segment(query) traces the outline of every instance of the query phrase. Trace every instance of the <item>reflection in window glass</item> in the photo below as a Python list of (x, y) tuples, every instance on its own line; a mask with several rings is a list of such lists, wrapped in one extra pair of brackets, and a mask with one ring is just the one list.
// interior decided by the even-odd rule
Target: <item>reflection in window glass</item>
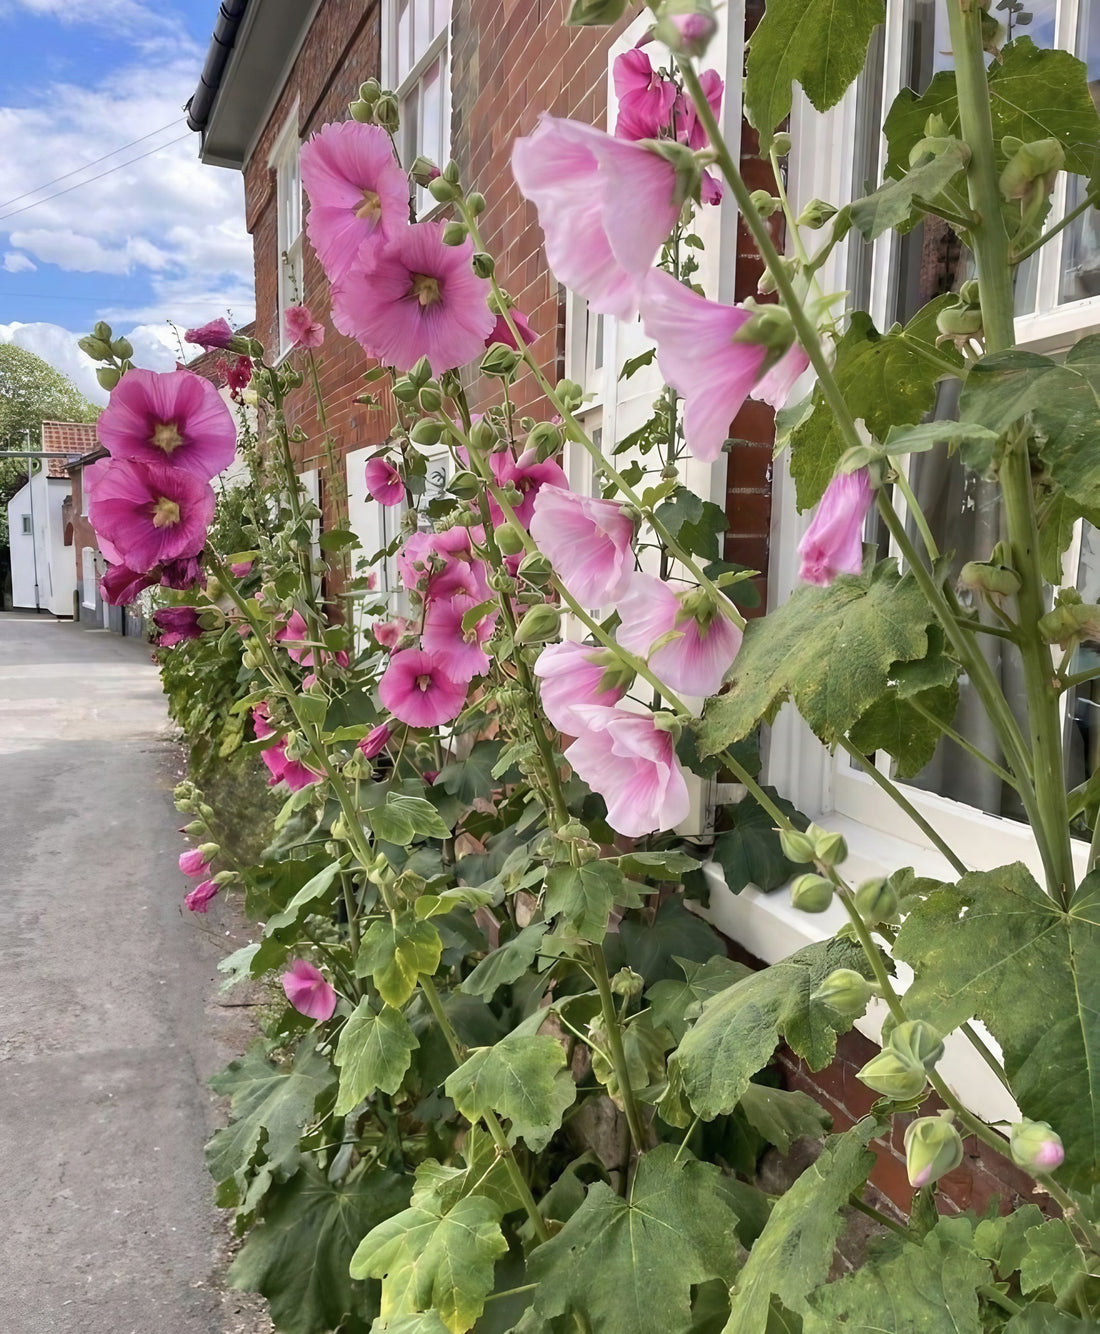
[[(1064, 302), (1083, 299), (1100, 295), (1100, 210), (1093, 206), (1067, 228), (1063, 245), (1063, 273), (1060, 299)], [(1077, 52), (1086, 65), (1092, 99), (1100, 106), (1100, 3), (1096, 0), (1079, 0)], [(1084, 199), (1085, 182), (1081, 177), (1070, 177), (1065, 208), (1070, 211)]]

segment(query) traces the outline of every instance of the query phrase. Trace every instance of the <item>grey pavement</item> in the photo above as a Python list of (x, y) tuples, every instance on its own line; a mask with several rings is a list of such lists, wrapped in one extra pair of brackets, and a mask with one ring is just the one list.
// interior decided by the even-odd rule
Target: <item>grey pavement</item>
[(186, 885), (175, 862), (182, 845), (171, 797), (178, 763), (154, 666), (145, 645), (47, 617), (0, 613), (0, 1163), (0, 1334), (218, 1334), (243, 1327), (231, 1314), (241, 1303), (220, 1292), (217, 1277), (226, 1237), (202, 1162), (202, 1147), (213, 1123), (212, 1102), (203, 1080), (234, 1052), (219, 1050), (209, 1020), (217, 1019), (216, 962), (226, 948), (219, 916), (193, 920), (180, 909)]

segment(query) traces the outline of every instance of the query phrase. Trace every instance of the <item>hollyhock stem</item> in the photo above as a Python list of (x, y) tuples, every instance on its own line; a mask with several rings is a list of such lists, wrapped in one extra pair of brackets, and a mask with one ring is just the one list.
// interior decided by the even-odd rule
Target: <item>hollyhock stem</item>
[[(335, 494), (338, 525), (348, 517), (347, 508), (348, 496), (346, 483), (343, 472), (337, 467), (333, 441), (330, 434), (314, 349), (307, 348), (308, 362), (319, 424), (322, 432), (329, 475), (332, 479)], [(347, 548), (341, 548), (338, 554), (340, 580), (343, 591), (345, 621), (349, 625), (354, 624), (354, 607), (349, 589), (350, 577), (350, 558)]]

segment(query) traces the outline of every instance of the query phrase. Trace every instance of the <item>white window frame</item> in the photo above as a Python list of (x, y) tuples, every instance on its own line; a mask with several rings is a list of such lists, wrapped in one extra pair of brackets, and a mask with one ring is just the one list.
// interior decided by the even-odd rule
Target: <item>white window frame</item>
[[(409, 94), (421, 84), (424, 76), (442, 55), (443, 61), (440, 95), (441, 111), (440, 142), (443, 147), (443, 160), (436, 164), (442, 170), (452, 153), (452, 46), (451, 33), (454, 15), (453, 0), (447, 0), (447, 17), (441, 28), (403, 78), (399, 80), (398, 73), (400, 66), (398, 47), (400, 0), (382, 0), (381, 78), (383, 86), (392, 89), (402, 109)], [(438, 207), (436, 202), (426, 189), (417, 186), (416, 203), (418, 216), (426, 215)], [(423, 123), (418, 114), (418, 137), (415, 149), (403, 164), (407, 169), (425, 147), (422, 134)]]
[[(279, 359), (285, 357), (294, 345), (285, 332), (284, 317), (286, 310), (292, 306), (305, 303), (304, 280), (304, 241), (303, 196), (300, 166), (299, 105), (296, 100), (294, 105), (272, 148), (268, 163), (275, 176), (277, 231), (277, 304)], [(297, 221), (297, 232), (290, 236), (294, 217)], [(287, 208), (292, 199), (295, 206)]]

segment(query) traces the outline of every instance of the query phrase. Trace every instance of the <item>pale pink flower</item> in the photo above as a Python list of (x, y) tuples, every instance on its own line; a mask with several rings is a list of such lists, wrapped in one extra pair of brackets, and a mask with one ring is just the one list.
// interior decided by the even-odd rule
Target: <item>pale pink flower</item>
[(412, 533), (397, 557), (397, 570), (405, 588), (420, 593), (425, 599), (446, 598), (462, 594), (483, 602), (489, 597), (488, 572), (485, 563), (473, 557), (469, 531), (459, 526), (441, 533)]
[(381, 127), (349, 121), (328, 124), (302, 146), (300, 154), (302, 181), (310, 203), (306, 224), (308, 235), (331, 283), (340, 281), (353, 267), (367, 267), (380, 242), (409, 226), (409, 185), (405, 174), (397, 163), (388, 134)]
[(323, 324), (315, 320), (309, 308), (303, 305), (296, 305), (286, 308), (283, 319), (283, 328), (287, 339), (292, 345), (310, 349), (320, 347), (323, 343), (325, 332)]
[(472, 271), (473, 242), (469, 238), (460, 246), (447, 246), (441, 240), (445, 223), (425, 222), (407, 226), (378, 250), (369, 272), (356, 267), (333, 285), (333, 321), (338, 330), (356, 338), (371, 357), (405, 372), (426, 356), (435, 375), (457, 368), (479, 356), (496, 319), (486, 303), (490, 284)]
[(98, 480), (88, 507), (91, 526), (113, 545), (125, 565), (135, 572), (149, 572), (155, 566), (178, 557), (195, 555), (203, 548), (216, 503), (210, 483), (167, 463), (149, 464), (115, 458)]
[(168, 463), (205, 481), (232, 464), (236, 449), (236, 429), (230, 410), (211, 381), (184, 369), (164, 373), (134, 368), (125, 373), (111, 393), (110, 401), (96, 422), (97, 438), (113, 457), (153, 465)]
[(652, 716), (617, 708), (588, 707), (577, 710), (585, 728), (563, 753), (576, 773), (605, 800), (609, 826), (626, 837), (638, 837), (654, 831), (671, 829), (688, 817), (691, 800), (670, 733), (658, 728)]
[[(710, 605), (694, 590), (682, 598), (660, 579), (636, 572), (618, 606), (621, 623), (616, 632), (617, 641), (629, 651), (647, 659), (652, 670), (673, 690), (694, 696), (707, 697), (717, 692), (740, 647), (743, 632), (726, 617)], [(669, 633), (675, 633), (676, 638), (651, 651), (653, 645)]]
[(806, 531), (798, 545), (801, 561), (799, 575), (804, 582), (826, 587), (839, 574), (860, 574), (863, 564), (863, 531), (865, 519), (874, 497), (867, 468), (861, 468), (851, 473), (838, 473), (830, 482)]
[(439, 655), (415, 649), (406, 649), (393, 654), (379, 682), (378, 695), (384, 707), (400, 721), (416, 727), (432, 727), (451, 721), (461, 712), (467, 693), (467, 683), (458, 681), (451, 676)]
[(105, 572), (100, 582), (100, 594), (106, 604), (114, 606), (128, 606), (135, 602), (142, 592), (158, 582), (156, 574), (135, 572), (122, 564), (112, 564)]
[(218, 893), (219, 887), (214, 880), (206, 880), (199, 884), (185, 896), (184, 903), (187, 909), (193, 912), (204, 913), (208, 910), (209, 904)]
[(489, 670), (490, 659), (481, 646), (491, 637), (496, 619), (496, 612), (485, 613), (468, 631), (463, 629), (463, 617), (480, 603), (470, 596), (462, 593), (447, 597), (433, 597), (427, 604), (421, 637), (424, 650), (434, 655), (454, 682), (467, 682)]
[(193, 607), (160, 607), (153, 614), (153, 620), (159, 632), (158, 645), (163, 648), (171, 647), (181, 642), (200, 638), (204, 630), (199, 622), (197, 609)]
[(403, 503), (405, 499), (405, 487), (400, 473), (394, 465), (383, 457), (369, 459), (365, 465), (365, 485), (369, 495), (382, 506), (395, 506)]
[[(525, 527), (529, 526), (538, 492), (542, 486), (547, 485), (568, 489), (568, 479), (559, 464), (553, 459), (540, 460), (534, 450), (525, 451), (517, 460), (508, 450), (489, 455), (490, 470), (501, 489), (511, 482), (520, 493), (520, 500), (511, 507), (519, 523)], [(488, 497), (490, 512), (495, 523), (500, 525), (506, 519), (494, 496)]]
[[(520, 351), (507, 321), (503, 315), (497, 315), (493, 328), (484, 341), (487, 347), (495, 343), (501, 343)], [(523, 313), (514, 307), (509, 313), (524, 343), (529, 346), (536, 341), (538, 336)]]
[(794, 344), (764, 373), (751, 392), (752, 397), (765, 402), (776, 408), (782, 407), (786, 402), (794, 385), (809, 365), (809, 357), (800, 345)]
[(404, 635), (409, 632), (409, 623), (403, 618), (394, 618), (393, 620), (375, 622), (371, 628), (373, 634), (378, 644), (386, 649), (393, 649)]
[(530, 532), (541, 550), (550, 560), (558, 577), (572, 596), (586, 608), (595, 608), (616, 600), (626, 591), (634, 565), (633, 551), (634, 521), (616, 502), (578, 495), (560, 486), (543, 485), (535, 497)]
[(367, 759), (373, 759), (386, 747), (392, 734), (392, 729), (386, 721), (372, 729), (370, 733), (359, 741), (357, 748)]
[(588, 706), (609, 707), (617, 704), (626, 691), (620, 684), (605, 687), (605, 678), (617, 660), (611, 651), (591, 645), (566, 641), (545, 646), (534, 666), (533, 671), (540, 679), (540, 696), (544, 713), (556, 729), (570, 736), (576, 736), (586, 729), (580, 711)]
[(513, 173), (522, 194), (536, 206), (544, 234), (547, 259), (556, 278), (586, 300), (593, 311), (630, 319), (637, 309), (638, 289), (675, 222), (682, 202), (676, 198), (676, 176), (673, 164), (647, 148), (607, 135), (591, 126), (543, 115), (532, 135), (515, 140), (512, 158)]
[(184, 336), (186, 342), (201, 346), (207, 351), (222, 350), (228, 349), (235, 335), (225, 318), (221, 317), (197, 328), (186, 330)]
[(290, 1004), (302, 1014), (322, 1022), (331, 1018), (336, 1008), (338, 998), (335, 990), (319, 969), (307, 961), (299, 959), (281, 977), (282, 986)]
[(208, 867), (209, 863), (199, 848), (191, 848), (180, 854), (179, 859), (179, 869), (185, 876), (196, 877), (203, 875)]
[(613, 78), (618, 104), (615, 137), (626, 140), (655, 139), (661, 137), (668, 129), (677, 92), (672, 82), (655, 71), (647, 54), (641, 50), (634, 48), (616, 57), (613, 66)]

